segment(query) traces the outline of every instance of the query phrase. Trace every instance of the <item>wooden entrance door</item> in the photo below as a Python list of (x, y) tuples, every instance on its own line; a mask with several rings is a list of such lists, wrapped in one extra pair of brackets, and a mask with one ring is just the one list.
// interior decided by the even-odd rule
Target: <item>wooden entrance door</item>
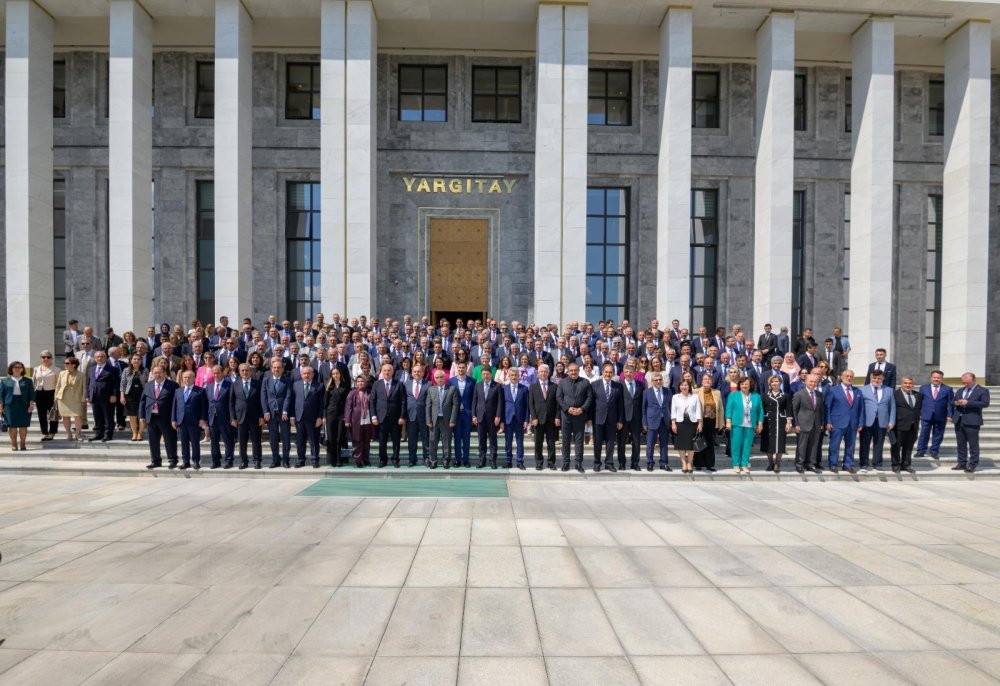
[(489, 220), (477, 218), (431, 218), (429, 226), (429, 300), (433, 320), (436, 324), (442, 314), (449, 317), (453, 323), (455, 316), (483, 319), (487, 310), (489, 279)]

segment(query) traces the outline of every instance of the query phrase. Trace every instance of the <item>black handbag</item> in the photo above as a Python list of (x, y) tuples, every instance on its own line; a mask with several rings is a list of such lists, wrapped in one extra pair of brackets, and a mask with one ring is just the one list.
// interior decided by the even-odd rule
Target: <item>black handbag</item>
[(701, 432), (695, 434), (693, 441), (693, 450), (696, 452), (700, 452), (706, 449), (707, 445), (706, 441)]

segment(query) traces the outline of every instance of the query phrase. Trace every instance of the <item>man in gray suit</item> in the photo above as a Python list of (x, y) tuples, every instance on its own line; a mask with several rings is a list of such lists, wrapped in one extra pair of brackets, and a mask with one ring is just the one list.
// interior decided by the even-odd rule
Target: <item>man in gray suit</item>
[(427, 426), (430, 431), (430, 468), (435, 469), (438, 464), (438, 443), (443, 440), (444, 446), (444, 469), (450, 469), (452, 458), (452, 443), (453, 431), (457, 421), (459, 406), (458, 389), (447, 384), (444, 371), (436, 370), (434, 374), (434, 387), (426, 391), (425, 416)]
[(556, 396), (557, 392), (556, 384), (550, 382), (549, 376), (550, 372), (548, 365), (543, 364), (538, 367), (538, 380), (530, 387), (528, 396), (529, 410), (529, 419), (534, 431), (535, 457), (535, 470), (542, 470), (544, 465), (542, 454), (544, 442), (547, 446), (549, 470), (556, 470), (555, 461), (556, 457), (555, 446), (560, 420)]
[(798, 474), (803, 474), (807, 469), (815, 473), (822, 473), (817, 460), (818, 454), (817, 448), (823, 432), (825, 408), (822, 395), (816, 390), (818, 379), (817, 374), (810, 374), (806, 377), (805, 386), (792, 396), (792, 409), (795, 433), (797, 434), (797, 441), (795, 457), (795, 467)]
[[(882, 467), (883, 448), (886, 432), (893, 429), (896, 422), (896, 406), (892, 388), (883, 387), (884, 372), (876, 368), (871, 372), (870, 383), (862, 387), (859, 395), (863, 403), (861, 419), (860, 469), (867, 471), (871, 468), (879, 471)], [(874, 442), (871, 462), (869, 467), (869, 451)]]

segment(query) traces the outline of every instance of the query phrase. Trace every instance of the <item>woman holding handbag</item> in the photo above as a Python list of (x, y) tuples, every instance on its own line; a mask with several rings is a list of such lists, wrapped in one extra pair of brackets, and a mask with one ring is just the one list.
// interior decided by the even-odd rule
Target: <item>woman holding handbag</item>
[(6, 371), (8, 377), (0, 380), (0, 414), (7, 426), (12, 450), (26, 451), (26, 437), (35, 403), (35, 394), (33, 381), (24, 376), (25, 368), (22, 362), (15, 360), (9, 364)]
[(715, 472), (715, 463), (716, 435), (717, 427), (724, 424), (722, 417), (724, 410), (720, 391), (713, 388), (713, 380), (711, 374), (704, 374), (701, 379), (701, 384), (697, 392), (697, 396), (700, 402), (702, 414), (702, 436), (706, 446), (695, 454), (693, 469)]

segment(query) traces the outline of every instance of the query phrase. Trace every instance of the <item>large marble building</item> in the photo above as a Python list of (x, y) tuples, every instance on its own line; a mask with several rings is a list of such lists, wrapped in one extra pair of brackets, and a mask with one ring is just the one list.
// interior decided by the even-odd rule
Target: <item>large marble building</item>
[(1000, 3), (921, 0), (785, 3), (701, 0), (672, 7), (662, 0), (141, 0), (9, 0), (3, 4), (3, 195), (0, 358), (30, 360), (60, 337), (67, 318), (137, 332), (153, 322), (250, 316), (460, 314), (548, 322), (611, 318), (678, 320), (690, 326), (740, 323), (757, 334), (765, 322), (824, 335), (842, 325), (861, 361), (882, 345), (905, 372), (1000, 373), (1000, 347), (986, 343), (1000, 321), (998, 244), (989, 227), (998, 220), (997, 87), (991, 74)]

